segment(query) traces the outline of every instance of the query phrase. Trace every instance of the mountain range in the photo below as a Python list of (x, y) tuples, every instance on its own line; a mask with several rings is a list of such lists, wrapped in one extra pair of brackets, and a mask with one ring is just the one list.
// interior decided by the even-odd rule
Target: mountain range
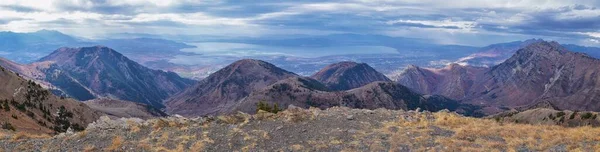
[(429, 96), (416, 93), (405, 87), (392, 82), (382, 74), (374, 70), (365, 63), (343, 62), (329, 65), (313, 76), (319, 80), (307, 77), (303, 77), (279, 68), (265, 61), (246, 59), (235, 62), (211, 75), (194, 86), (179, 94), (175, 95), (166, 101), (167, 113), (189, 116), (226, 114), (238, 111), (250, 113), (256, 112), (256, 104), (262, 102), (272, 106), (276, 104), (285, 108), (290, 105), (300, 106), (305, 108), (312, 107), (326, 108), (336, 106), (342, 106), (373, 109), (379, 108), (402, 109), (406, 110), (419, 108), (434, 111), (444, 109), (461, 110), (469, 114), (473, 113), (472, 106), (460, 104), (456, 101), (440, 96)]
[[(467, 115), (478, 116), (490, 115), (524, 107), (539, 107), (539, 105), (550, 105), (557, 110), (599, 111), (600, 107), (600, 80), (600, 60), (583, 53), (571, 51), (566, 47), (557, 43), (540, 40), (530, 40), (524, 42), (493, 46), (491, 50), (516, 49), (515, 53), (502, 63), (489, 67), (477, 67), (458, 63), (450, 64), (442, 68), (424, 68), (413, 65), (409, 66), (400, 74), (390, 79), (367, 64), (346, 61), (332, 64), (326, 66), (309, 77), (299, 75), (262, 60), (248, 59), (239, 60), (213, 73), (201, 81), (195, 81), (180, 77), (175, 73), (149, 69), (131, 60), (113, 49), (102, 46), (71, 48), (61, 48), (31, 64), (20, 64), (4, 59), (0, 59), (0, 65), (39, 86), (50, 89), (54, 94), (62, 95), (83, 101), (97, 99), (87, 103), (96, 110), (115, 115), (131, 116), (131, 114), (117, 113), (119, 106), (128, 107), (149, 117), (165, 115), (156, 109), (160, 109), (169, 114), (177, 114), (185, 116), (198, 116), (227, 114), (239, 111), (250, 113), (256, 113), (258, 104), (276, 105), (283, 109), (291, 105), (305, 108), (316, 107), (324, 109), (335, 106), (372, 109), (380, 108), (409, 110), (420, 109), (435, 111), (447, 109)], [(129, 103), (124, 101), (132, 101), (137, 103)]]

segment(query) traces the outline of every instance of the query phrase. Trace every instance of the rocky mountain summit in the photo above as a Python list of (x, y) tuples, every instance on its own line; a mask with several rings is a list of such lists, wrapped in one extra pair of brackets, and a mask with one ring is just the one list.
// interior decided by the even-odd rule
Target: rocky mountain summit
[(0, 131), (0, 149), (8, 151), (26, 151), (30, 150), (49, 151), (488, 151), (492, 150), (503, 151), (592, 151), (598, 148), (600, 132), (600, 128), (582, 127), (568, 128), (544, 125), (517, 124), (486, 119), (469, 118), (445, 111), (433, 113), (428, 112), (377, 109), (373, 110), (334, 107), (326, 110), (320, 110), (315, 108), (305, 109), (290, 107), (285, 111), (274, 114), (262, 111), (254, 115), (240, 113), (226, 116), (191, 118), (180, 118), (174, 117), (146, 120), (127, 118), (113, 120), (104, 117), (88, 126), (85, 131), (76, 133), (65, 133), (52, 137), (31, 135)]

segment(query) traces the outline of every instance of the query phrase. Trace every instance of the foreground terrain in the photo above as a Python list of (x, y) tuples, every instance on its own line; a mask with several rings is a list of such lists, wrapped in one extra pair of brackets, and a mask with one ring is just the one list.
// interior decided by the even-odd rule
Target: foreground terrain
[(195, 118), (191, 119), (174, 117), (158, 119), (144, 120), (132, 118), (112, 120), (104, 117), (88, 126), (85, 131), (74, 133), (65, 133), (53, 137), (9, 132), (0, 132), (0, 150), (29, 151), (35, 150), (50, 151), (212, 151), (280, 151), (389, 151), (488, 151), (492, 149), (503, 151), (592, 151), (600, 148), (600, 128), (584, 127), (568, 128), (550, 125), (529, 125), (497, 122), (491, 119), (482, 119), (465, 117), (445, 111), (435, 113), (414, 111), (374, 110), (361, 110), (335, 107), (327, 110), (310, 109), (308, 110), (292, 107), (287, 110), (276, 114), (261, 112), (255, 115), (239, 114), (227, 116)]

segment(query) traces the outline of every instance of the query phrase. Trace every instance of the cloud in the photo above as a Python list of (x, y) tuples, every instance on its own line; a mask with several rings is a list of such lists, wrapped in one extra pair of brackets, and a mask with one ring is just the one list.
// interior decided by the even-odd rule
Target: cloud
[(458, 29), (462, 29), (469, 30), (473, 28), (477, 25), (477, 23), (469, 21), (453, 21), (449, 19), (445, 20), (438, 21), (432, 20), (422, 20), (424, 21), (418, 20), (397, 20), (387, 21), (386, 24), (393, 25), (399, 25), (397, 24), (409, 26), (423, 27), (428, 28), (426, 27), (433, 28), (441, 28)]
[(277, 34), (304, 34), (313, 35), (331, 33), (383, 34), (387, 35), (433, 39), (441, 43), (476, 45), (480, 45), (517, 38), (532, 38), (561, 39), (568, 42), (579, 43), (587, 42), (591, 39), (597, 40), (600, 27), (600, 1), (580, 0), (563, 1), (559, 0), (499, 0), (495, 1), (467, 0), (442, 1), (436, 0), (353, 0), (345, 1), (337, 0), (325, 2), (319, 1), (268, 1), (174, 0), (49, 0), (45, 1), (33, 0), (2, 0), (0, 5), (0, 29), (25, 32), (43, 29), (53, 29), (92, 37), (109, 33), (134, 32), (157, 34), (190, 34), (232, 36), (261, 36)]

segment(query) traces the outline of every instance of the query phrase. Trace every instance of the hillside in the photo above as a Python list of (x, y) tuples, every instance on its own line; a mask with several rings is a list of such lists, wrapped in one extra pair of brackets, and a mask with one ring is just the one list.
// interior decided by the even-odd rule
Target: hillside
[(44, 89), (39, 85), (31, 81), (29, 81), (6, 69), (0, 66), (0, 124), (5, 129), (15, 129), (13, 130), (34, 133), (40, 133), (51, 134), (57, 132), (65, 132), (69, 127), (76, 130), (84, 129), (87, 124), (96, 120), (100, 115), (100, 113), (77, 101), (70, 99), (65, 99), (52, 95), (50, 91)]
[(145, 119), (168, 116), (164, 112), (160, 111), (160, 110), (145, 104), (128, 101), (119, 100), (106, 98), (97, 98), (99, 99), (94, 99), (82, 102), (88, 106), (93, 109), (101, 112), (113, 118), (138, 118)]
[(448, 97), (455, 100), (459, 100), (464, 98), (470, 94), (468, 94), (471, 88), (479, 76), (489, 69), (485, 68), (468, 66), (464, 66), (457, 64), (451, 64), (443, 68), (437, 69), (427, 68), (423, 68), (412, 65), (406, 68), (394, 81), (411, 89), (419, 93), (441, 95)]
[(600, 128), (583, 127), (567, 128), (557, 126), (502, 123), (487, 119), (468, 118), (444, 111), (435, 113), (410, 111), (352, 109), (335, 107), (325, 110), (312, 109), (308, 110), (292, 108), (277, 114), (261, 113), (255, 115), (239, 114), (227, 116), (195, 118), (173, 118), (153, 119), (144, 121), (139, 119), (124, 119), (112, 120), (104, 118), (87, 127), (86, 131), (72, 134), (63, 134), (50, 138), (0, 131), (0, 149), (8, 151), (26, 151), (30, 150), (51, 151), (211, 151), (595, 151), (600, 143)]

